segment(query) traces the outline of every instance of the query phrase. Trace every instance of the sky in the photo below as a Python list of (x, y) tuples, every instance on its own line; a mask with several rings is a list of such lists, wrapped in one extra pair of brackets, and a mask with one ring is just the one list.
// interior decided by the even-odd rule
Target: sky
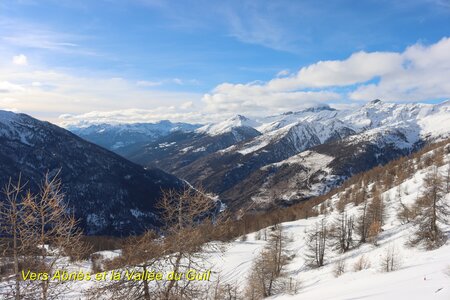
[(163, 120), (203, 123), (216, 121), (238, 114), (254, 117), (290, 111), (325, 103), (337, 108), (350, 108), (378, 98), (390, 102), (415, 102), (436, 103), (450, 98), (450, 0), (410, 0), (406, 1), (370, 0), (351, 1), (339, 0), (318, 1), (254, 0), (225, 1), (203, 0), (0, 0), (0, 109), (21, 112), (62, 125), (72, 124), (146, 122)]

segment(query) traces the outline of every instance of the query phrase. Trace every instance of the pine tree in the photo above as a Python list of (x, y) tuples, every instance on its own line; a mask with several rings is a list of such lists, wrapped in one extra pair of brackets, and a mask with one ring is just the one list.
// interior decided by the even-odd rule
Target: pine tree
[(438, 168), (434, 167), (432, 171), (427, 174), (424, 179), (424, 190), (421, 197), (418, 198), (415, 203), (416, 207), (420, 212), (415, 220), (416, 228), (414, 235), (410, 241), (410, 245), (422, 245), (427, 249), (433, 249), (441, 246), (446, 242), (447, 237), (440, 228), (438, 222), (447, 223), (447, 219), (450, 214), (450, 209), (447, 203), (445, 203), (445, 187), (444, 182), (439, 173)]
[(362, 187), (361, 201), (360, 214), (357, 220), (357, 224), (356, 226), (357, 232), (360, 238), (360, 243), (365, 243), (368, 236), (369, 227), (370, 225), (369, 220), (367, 215), (368, 205), (368, 201), (367, 197), (368, 197), (365, 186)]
[(385, 216), (384, 202), (382, 198), (380, 193), (376, 190), (374, 191), (373, 197), (367, 209), (368, 227), (367, 238), (372, 244), (377, 245), (378, 238), (378, 234), (381, 232), (382, 226), (384, 222)]

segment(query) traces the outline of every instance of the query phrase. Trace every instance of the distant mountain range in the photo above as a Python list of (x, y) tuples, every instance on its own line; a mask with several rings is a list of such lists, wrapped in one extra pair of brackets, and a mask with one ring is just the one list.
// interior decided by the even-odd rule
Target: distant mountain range
[[(182, 131), (167, 131), (155, 139), (148, 139), (147, 142), (131, 143), (119, 150), (110, 148), (136, 163), (149, 167), (157, 167), (218, 194), (229, 207), (237, 209), (245, 205), (250, 205), (263, 208), (294, 203), (322, 193), (341, 183), (351, 175), (384, 163), (421, 147), (424, 142), (448, 136), (450, 131), (450, 101), (439, 104), (396, 104), (375, 100), (362, 106), (349, 110), (336, 110), (326, 105), (322, 105), (302, 110), (252, 120), (244, 116), (239, 115), (219, 123), (205, 125), (198, 128), (192, 127)], [(117, 125), (116, 129), (126, 130), (128, 125)], [(100, 144), (95, 138), (90, 140)]]
[(28, 182), (27, 187), (36, 192), (47, 171), (51, 175), (57, 173), (59, 169), (65, 195), (70, 207), (74, 208), (75, 215), (81, 219), (81, 225), (88, 234), (126, 235), (141, 232), (146, 228), (157, 226), (158, 222), (155, 212), (155, 204), (160, 198), (162, 189), (179, 189), (185, 184), (181, 180), (158, 169), (146, 169), (125, 159), (120, 156), (101, 147), (86, 141), (68, 131), (50, 123), (37, 120), (25, 114), (17, 114), (10, 112), (0, 111), (0, 185), (6, 185), (10, 176), (15, 181), (21, 173), (22, 180)]
[(123, 124), (116, 125), (108, 124), (98, 124), (79, 127), (75, 126), (68, 126), (67, 129), (86, 140), (90, 141), (110, 150), (117, 152), (115, 153), (123, 154), (124, 149), (152, 141), (154, 141), (173, 132), (190, 132), (202, 126), (197, 124), (177, 123), (173, 123), (167, 120), (163, 120), (157, 123), (145, 123)]

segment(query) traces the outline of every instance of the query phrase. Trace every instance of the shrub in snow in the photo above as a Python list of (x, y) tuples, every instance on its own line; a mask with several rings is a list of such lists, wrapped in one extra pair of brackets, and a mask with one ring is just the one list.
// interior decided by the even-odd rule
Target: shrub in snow
[(353, 269), (355, 272), (370, 268), (371, 266), (370, 260), (363, 255), (355, 262), (354, 266), (353, 264)]
[(333, 274), (335, 277), (339, 277), (340, 276), (344, 273), (345, 273), (346, 269), (346, 263), (344, 259), (340, 259), (334, 264), (333, 269)]
[(381, 269), (381, 271), (386, 272), (391, 272), (399, 269), (401, 265), (401, 257), (399, 252), (395, 246), (396, 245), (390, 245), (386, 250), (381, 259), (380, 265)]

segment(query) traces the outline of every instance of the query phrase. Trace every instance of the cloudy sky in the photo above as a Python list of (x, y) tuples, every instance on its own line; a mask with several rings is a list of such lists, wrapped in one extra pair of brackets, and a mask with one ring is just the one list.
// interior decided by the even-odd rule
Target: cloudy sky
[(0, 0), (0, 108), (22, 112), (60, 124), (84, 121), (123, 122), (152, 121), (167, 119), (174, 121), (207, 122), (225, 118), (237, 113), (254, 116), (271, 114), (326, 103), (339, 108), (355, 106), (376, 98), (397, 102), (416, 101), (434, 103), (450, 98), (450, 0), (411, 0), (407, 1), (379, 0), (347, 1), (343, 0), (301, 1), (240, 0), (236, 1), (188, 0)]

